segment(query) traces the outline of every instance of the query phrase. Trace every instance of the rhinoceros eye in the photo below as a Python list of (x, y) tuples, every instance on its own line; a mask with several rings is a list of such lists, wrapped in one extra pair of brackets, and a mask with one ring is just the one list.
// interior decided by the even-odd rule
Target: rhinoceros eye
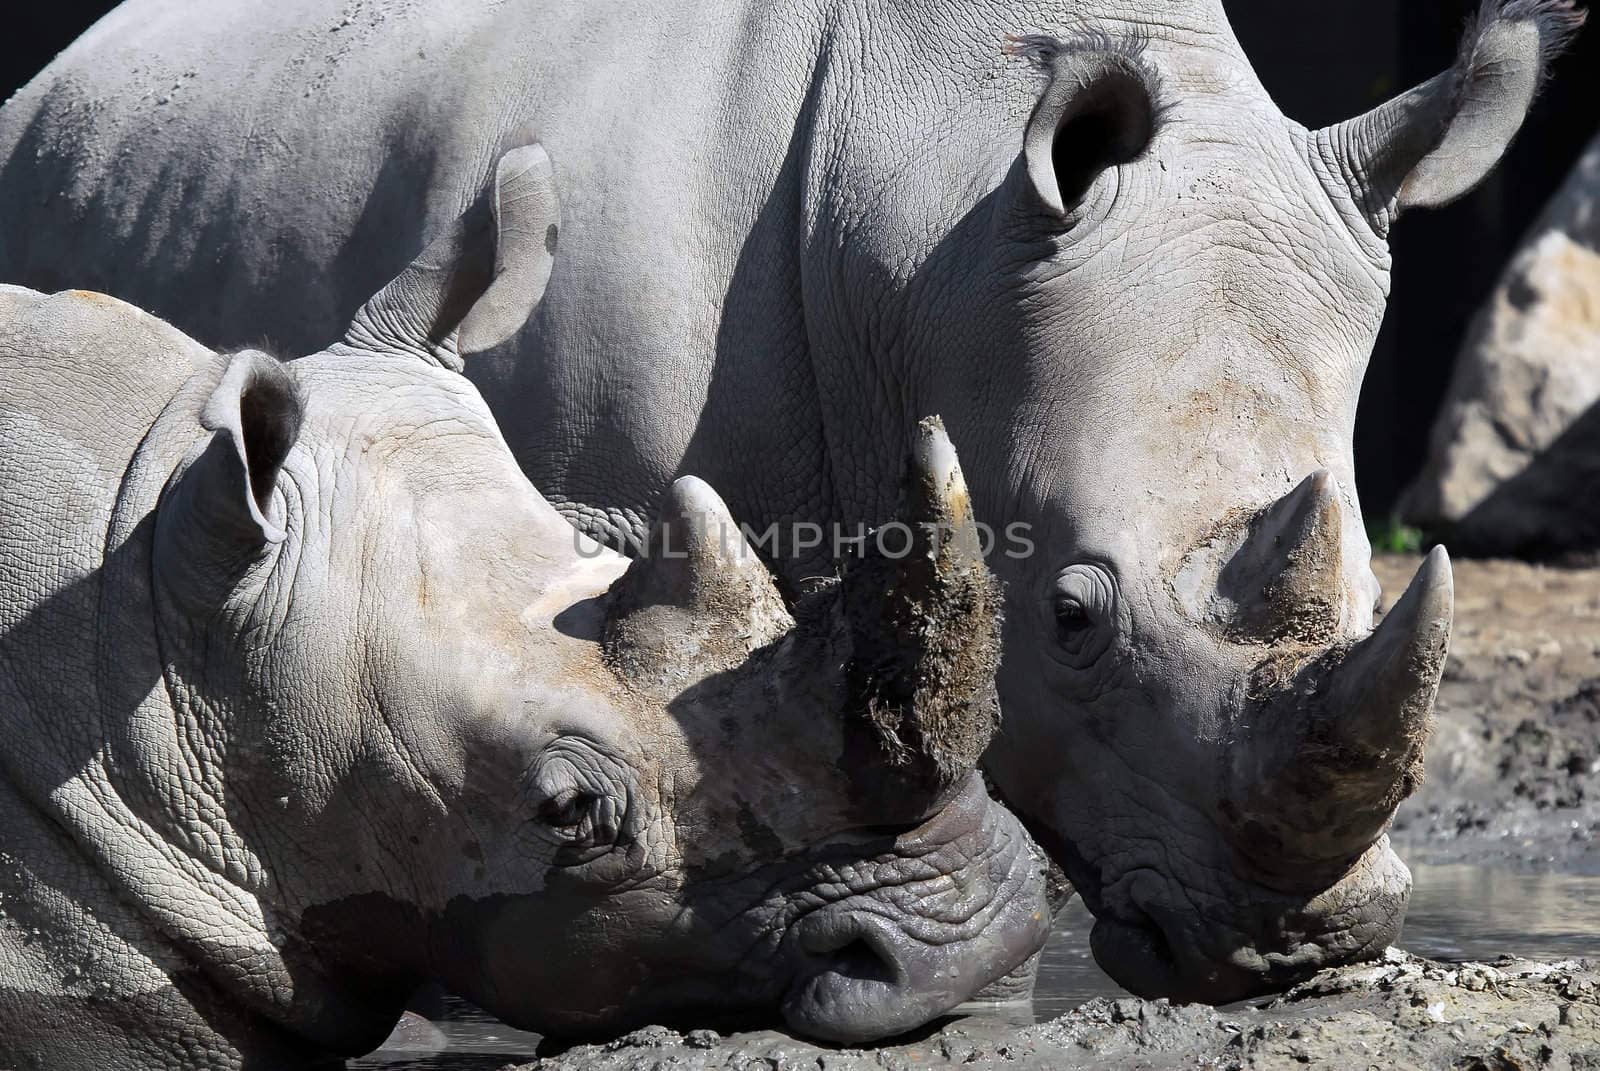
[(1057, 576), (1051, 589), (1050, 609), (1055, 629), (1056, 648), (1059, 657), (1071, 665), (1084, 666), (1098, 658), (1110, 644), (1116, 615), (1116, 584), (1105, 568), (1092, 564), (1080, 564), (1069, 567)]
[(558, 798), (546, 801), (540, 808), (539, 818), (553, 829), (570, 831), (576, 834), (586, 823), (590, 822), (597, 798), (591, 794), (579, 791), (568, 791)]
[(622, 839), (628, 812), (628, 770), (620, 761), (586, 741), (568, 737), (549, 746), (535, 765), (530, 786), (533, 815), (532, 827), (538, 838), (557, 847), (557, 861), (564, 864), (584, 862), (615, 846)]
[(1093, 627), (1094, 623), (1085, 607), (1073, 597), (1057, 597), (1054, 609), (1055, 618), (1058, 632), (1062, 637), (1069, 640), (1082, 631)]
[(621, 832), (622, 807), (615, 796), (578, 789), (566, 789), (539, 807), (539, 819), (554, 838), (572, 848), (584, 849), (609, 847), (615, 844)]

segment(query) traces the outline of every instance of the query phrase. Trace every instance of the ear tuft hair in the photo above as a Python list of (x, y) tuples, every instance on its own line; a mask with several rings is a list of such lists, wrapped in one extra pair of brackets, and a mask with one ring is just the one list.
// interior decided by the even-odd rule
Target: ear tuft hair
[(1081, 26), (1062, 38), (1047, 34), (1007, 34), (1002, 50), (1007, 55), (1023, 58), (1036, 67), (1049, 70), (1059, 56), (1073, 54), (1115, 55), (1130, 61), (1141, 63), (1149, 44), (1149, 36), (1135, 32), (1112, 34), (1099, 27)]
[(1153, 128), (1161, 125), (1169, 108), (1160, 73), (1145, 59), (1150, 40), (1148, 35), (1132, 31), (1113, 34), (1099, 27), (1081, 26), (1063, 38), (1045, 34), (1006, 34), (1002, 48), (1004, 55), (1022, 58), (1033, 68), (1054, 77), (1059, 71), (1072, 71), (1072, 61), (1079, 57), (1106, 59), (1142, 84), (1151, 104)]
[(1469, 24), (1456, 67), (1459, 72), (1465, 73), (1474, 70), (1476, 51), (1484, 35), (1496, 21), (1534, 21), (1540, 38), (1540, 58), (1542, 73), (1547, 79), (1552, 62), (1565, 52), (1587, 21), (1587, 12), (1577, 7), (1574, 0), (1483, 0), (1478, 11)]

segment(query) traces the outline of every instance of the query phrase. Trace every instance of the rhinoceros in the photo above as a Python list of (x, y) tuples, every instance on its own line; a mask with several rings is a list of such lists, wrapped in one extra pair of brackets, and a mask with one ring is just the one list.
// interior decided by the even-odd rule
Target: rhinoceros
[(206, 336), (245, 342), (266, 332), (300, 350), (331, 340), (358, 304), (478, 195), (500, 151), (536, 135), (555, 159), (570, 212), (547, 302), (510, 340), (458, 338), (517, 459), (567, 518), (612, 545), (635, 541), (676, 475), (712, 477), (794, 589), (832, 569), (833, 542), (806, 525), (838, 525), (843, 538), (892, 514), (906, 439), (920, 414), (941, 412), (967, 464), (978, 517), (1007, 538), (993, 565), (1007, 585), (1002, 731), (986, 760), (997, 786), (1054, 853), (1098, 917), (1092, 941), (1101, 964), (1136, 993), (1221, 1001), (1288, 984), (1322, 966), (1374, 955), (1397, 936), (1411, 882), (1384, 835), (1395, 806), (1415, 785), (1453, 612), (1449, 560), (1438, 551), (1374, 632), (1379, 596), (1353, 476), (1352, 433), (1360, 384), (1388, 293), (1390, 227), (1403, 212), (1450, 201), (1485, 176), (1519, 128), (1552, 55), (1583, 18), (1569, 0), (1485, 0), (1451, 69), (1366, 114), (1318, 131), (1288, 120), (1264, 93), (1217, 0), (727, 0), (719, 3), (280, 0), (129, 0), (85, 35), (0, 112), (0, 271), (42, 287), (79, 273)]
[(255, 350), (220, 355), (130, 305), (90, 292), (0, 291), (0, 1067), (299, 1067), (377, 1046), (422, 980), (437, 980), (511, 1021), (548, 1032), (594, 1032), (667, 1019), (770, 1015), (818, 1038), (855, 1042), (920, 1026), (1031, 960), (1047, 933), (1041, 874), (1021, 825), (989, 797), (974, 767), (994, 724), (999, 595), (977, 552), (963, 479), (942, 430), (923, 428), (908, 481), (908, 519), (950, 535), (903, 557), (872, 556), (791, 610), (710, 486), (688, 476), (667, 491), (653, 555), (633, 562), (582, 537), (529, 485), (469, 381), (426, 357), (428, 336), (485, 331), (537, 295), (547, 270), (548, 160), (532, 147), (506, 155), (494, 193), (540, 252), (506, 297), (481, 225), (464, 225), (366, 306), (362, 323), (389, 325), (389, 344), (360, 335), (288, 364)]

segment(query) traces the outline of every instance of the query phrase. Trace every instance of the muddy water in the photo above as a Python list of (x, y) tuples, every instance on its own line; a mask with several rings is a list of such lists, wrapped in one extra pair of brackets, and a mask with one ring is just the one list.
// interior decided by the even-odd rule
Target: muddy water
[[(1527, 874), (1462, 865), (1414, 867), (1415, 889), (1401, 946), (1416, 954), (1437, 959), (1492, 959), (1506, 952), (1534, 959), (1600, 958), (1600, 878), (1552, 874)], [(400, 1071), (491, 1071), (515, 1060), (533, 1058), (539, 1037), (514, 1031), (464, 1005), (452, 1004), (446, 1019), (429, 1026), (414, 1021), (375, 1054), (351, 1064), (352, 1068)], [(1124, 993), (1094, 964), (1087, 939), (1093, 918), (1076, 901), (1060, 919), (1042, 961), (1034, 1008), (1035, 1019), (1053, 1018), (1096, 996), (1120, 996)]]
[(1416, 885), (1400, 946), (1418, 955), (1445, 960), (1486, 960), (1508, 953), (1532, 959), (1600, 958), (1600, 877), (1553, 874), (1526, 874), (1464, 865), (1413, 867)]

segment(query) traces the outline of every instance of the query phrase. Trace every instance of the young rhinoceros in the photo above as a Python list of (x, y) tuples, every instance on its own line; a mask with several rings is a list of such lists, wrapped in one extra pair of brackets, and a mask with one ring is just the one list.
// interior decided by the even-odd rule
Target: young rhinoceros
[[(1044, 940), (1040, 881), (1018, 823), (989, 800), (973, 770), (993, 727), (998, 602), (992, 580), (964, 538), (945, 539), (900, 562), (877, 557), (790, 612), (709, 487), (690, 478), (675, 485), (651, 557), (632, 563), (578, 536), (523, 477), (473, 386), (436, 360), (453, 331), (491, 340), (509, 306), (536, 301), (549, 267), (498, 285), (484, 214), (523, 197), (552, 219), (525, 236), (553, 248), (555, 205), (546, 158), (531, 146), (503, 163), (494, 197), (369, 304), (345, 343), (287, 364), (253, 351), (219, 356), (135, 308), (96, 294), (0, 289), (0, 1067), (199, 1067), (299, 1067), (378, 1045), (417, 983), (434, 978), (512, 1022), (547, 1032), (614, 1030), (661, 1019), (781, 1013), (793, 1030), (840, 1041), (894, 1034), (942, 1013), (1032, 957)], [(943, 432), (925, 427), (907, 494), (913, 519), (970, 530), (964, 488)]]

